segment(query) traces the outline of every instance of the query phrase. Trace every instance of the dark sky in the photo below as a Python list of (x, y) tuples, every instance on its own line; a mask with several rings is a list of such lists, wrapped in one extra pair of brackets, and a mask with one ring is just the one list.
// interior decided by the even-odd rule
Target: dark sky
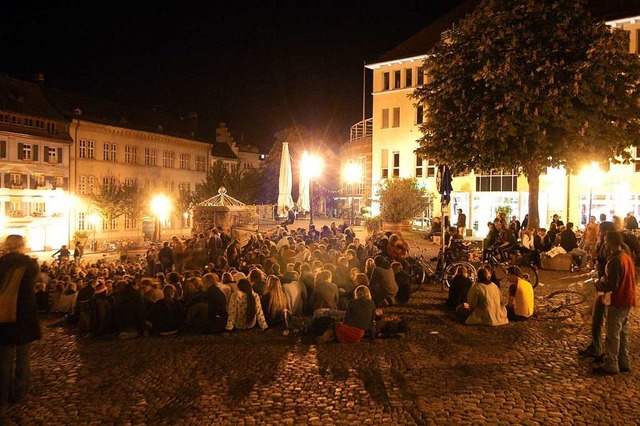
[[(364, 61), (371, 62), (422, 28), (462, 0), (402, 0), (396, 1), (324, 0), (204, 1), (200, 2), (138, 1), (132, 0), (127, 3), (100, 1), (0, 2), (0, 71), (17, 78), (29, 79), (34, 72), (44, 72), (47, 86), (135, 106), (148, 107), (159, 104), (168, 112), (181, 115), (194, 111), (198, 112), (201, 125), (211, 131), (222, 120), (226, 121), (234, 136), (262, 144), (271, 143), (276, 130), (295, 124), (304, 125), (328, 142), (340, 143), (347, 137), (350, 126), (362, 119), (362, 82)], [(371, 74), (367, 75), (369, 93)]]

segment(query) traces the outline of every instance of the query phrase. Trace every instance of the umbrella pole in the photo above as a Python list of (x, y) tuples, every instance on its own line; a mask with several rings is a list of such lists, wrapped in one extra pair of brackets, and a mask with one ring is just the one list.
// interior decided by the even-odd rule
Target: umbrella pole
[(446, 204), (441, 204), (441, 213), (442, 219), (441, 224), (442, 222), (441, 229), (441, 245), (440, 249), (441, 257), (440, 256), (441, 262), (441, 292), (445, 291), (444, 290), (444, 283), (446, 270), (445, 269), (446, 262), (445, 261), (445, 233), (446, 223), (445, 214), (445, 210), (447, 206)]

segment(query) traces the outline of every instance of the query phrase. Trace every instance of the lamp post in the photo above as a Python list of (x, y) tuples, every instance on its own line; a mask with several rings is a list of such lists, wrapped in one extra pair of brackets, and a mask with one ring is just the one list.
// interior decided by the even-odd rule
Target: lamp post
[(154, 214), (156, 218), (156, 227), (154, 235), (156, 241), (160, 241), (161, 237), (161, 231), (162, 221), (165, 221), (166, 215), (171, 209), (171, 204), (169, 200), (164, 194), (155, 195), (151, 201), (151, 209)]
[(99, 224), (100, 219), (98, 215), (94, 213), (93, 212), (90, 216), (89, 214), (88, 220), (91, 225), (93, 232), (93, 239), (91, 245), (91, 251), (93, 252), (97, 251), (96, 234), (96, 229), (98, 222)]
[(354, 215), (354, 197), (353, 184), (361, 181), (362, 177), (362, 169), (359, 163), (355, 162), (349, 161), (345, 168), (343, 172), (344, 179), (347, 184), (349, 184), (348, 199), (349, 197), (350, 216), (349, 225), (353, 227)]
[(188, 222), (189, 214), (188, 212), (184, 212), (183, 214), (184, 222), (181, 223), (181, 234), (183, 234), (183, 229), (185, 222), (187, 227), (188, 227)]
[(322, 159), (318, 156), (314, 154), (310, 154), (302, 158), (301, 166), (305, 172), (309, 180), (309, 197), (310, 225), (314, 225), (313, 218), (314, 192), (315, 180), (319, 175), (322, 169), (323, 165)]

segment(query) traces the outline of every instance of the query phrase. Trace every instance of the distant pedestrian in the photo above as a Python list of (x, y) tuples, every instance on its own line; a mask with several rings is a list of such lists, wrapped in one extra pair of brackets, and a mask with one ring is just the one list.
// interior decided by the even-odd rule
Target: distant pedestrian
[(466, 223), (467, 219), (465, 214), (463, 213), (462, 209), (458, 209), (457, 226), (459, 234), (464, 238), (466, 234)]
[(80, 241), (76, 241), (73, 255), (75, 264), (77, 265), (81, 262), (84, 252), (84, 246)]
[(31, 343), (41, 337), (34, 287), (38, 271), (37, 262), (24, 254), (25, 246), (24, 238), (19, 235), (9, 235), (4, 244), (5, 254), (0, 259), (0, 407), (10, 402), (19, 403), (27, 397), (30, 377), (30, 353)]

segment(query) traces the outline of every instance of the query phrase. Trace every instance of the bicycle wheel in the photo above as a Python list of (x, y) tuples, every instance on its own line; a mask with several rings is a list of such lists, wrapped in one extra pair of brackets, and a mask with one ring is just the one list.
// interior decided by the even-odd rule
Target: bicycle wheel
[(476, 269), (472, 264), (468, 262), (461, 261), (459, 262), (455, 262), (447, 266), (445, 271), (444, 282), (447, 287), (450, 287), (451, 280), (452, 280), (455, 274), (457, 269), (461, 266), (466, 268), (468, 273), (468, 277), (474, 284), (477, 278), (477, 273)]
[(543, 319), (556, 320), (560, 320), (567, 319), (574, 316), (576, 312), (573, 308), (566, 306), (560, 306), (554, 307), (548, 306), (542, 309), (535, 315), (538, 317)]
[(538, 284), (539, 280), (537, 271), (535, 268), (528, 264), (522, 264), (518, 265), (518, 267), (522, 272), (524, 276), (524, 279), (531, 283), (532, 287), (535, 288)]
[(413, 293), (417, 291), (426, 278), (426, 274), (422, 266), (418, 263), (412, 263), (409, 268), (410, 283), (409, 292)]
[(549, 294), (549, 295), (545, 297), (552, 305), (575, 306), (584, 303), (586, 299), (585, 295), (579, 292), (571, 290), (559, 290)]

